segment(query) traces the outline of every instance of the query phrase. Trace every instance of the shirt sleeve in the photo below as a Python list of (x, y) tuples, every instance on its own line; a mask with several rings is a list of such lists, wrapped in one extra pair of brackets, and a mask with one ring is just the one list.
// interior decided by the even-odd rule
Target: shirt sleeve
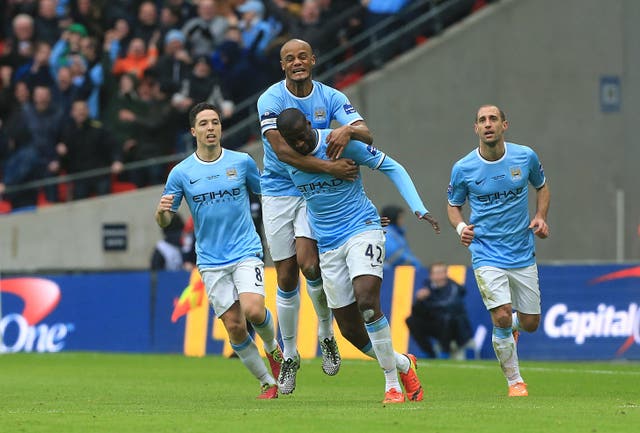
[(183, 196), (183, 192), (182, 183), (180, 179), (180, 174), (174, 167), (169, 174), (163, 193), (163, 195), (167, 195), (172, 194), (174, 195), (173, 203), (171, 211), (176, 213), (182, 201)]
[(541, 188), (545, 184), (546, 180), (544, 173), (543, 167), (536, 153), (531, 148), (529, 156), (529, 181), (536, 189)]
[(387, 155), (386, 155), (383, 160), (378, 169), (388, 176), (395, 185), (403, 198), (409, 206), (412, 212), (418, 212), (422, 215), (428, 212), (427, 208), (423, 203), (411, 178), (405, 168), (400, 164)]
[(334, 89), (331, 102), (332, 116), (336, 121), (342, 125), (349, 125), (363, 119), (361, 115), (358, 113), (349, 100), (346, 95), (341, 92)]
[(246, 180), (247, 185), (250, 191), (255, 194), (259, 195), (261, 194), (260, 177), (260, 173), (258, 168), (253, 158), (249, 155), (247, 155)]
[(276, 121), (279, 114), (282, 111), (280, 106), (277, 102), (275, 98), (266, 93), (259, 97), (257, 104), (257, 108), (259, 116), (261, 130), (261, 134), (264, 135), (268, 130), (277, 129)]
[(448, 203), (452, 206), (462, 206), (466, 201), (468, 191), (466, 183), (463, 181), (463, 177), (460, 168), (458, 164), (455, 164), (452, 169), (451, 177), (450, 182), (447, 189)]

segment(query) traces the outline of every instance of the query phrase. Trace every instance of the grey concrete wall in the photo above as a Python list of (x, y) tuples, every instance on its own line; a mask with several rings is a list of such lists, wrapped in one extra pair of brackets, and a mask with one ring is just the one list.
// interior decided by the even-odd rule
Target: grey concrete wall
[[(468, 253), (457, 245), (457, 237), (446, 221), (446, 189), (452, 164), (477, 145), (472, 122), (478, 106), (487, 103), (497, 104), (505, 110), (510, 123), (508, 140), (532, 146), (538, 153), (544, 165), (552, 195), (550, 216), (551, 238), (538, 242), (539, 261), (608, 261), (616, 259), (615, 192), (620, 189), (626, 192), (625, 259), (639, 259), (637, 227), (639, 219), (635, 178), (638, 150), (631, 127), (637, 120), (640, 87), (637, 43), (640, 14), (638, 1), (625, 0), (603, 2), (596, 0), (522, 0), (498, 2), (495, 7), (481, 12), (355, 86), (350, 92), (354, 104), (365, 113), (377, 145), (405, 164), (422, 192), (428, 207), (447, 227), (438, 238), (415, 220), (409, 227), (412, 247), (427, 262), (438, 259), (464, 263), (468, 261)], [(622, 110), (618, 113), (603, 113), (600, 108), (599, 91), (600, 76), (618, 75), (622, 82)], [(366, 182), (374, 201), (380, 205), (401, 201), (393, 186), (380, 174), (366, 174)]]
[[(637, 163), (640, 158), (634, 127), (640, 111), (640, 68), (637, 44), (640, 39), (640, 2), (633, 0), (504, 0), (477, 13), (350, 88), (348, 94), (373, 131), (376, 145), (404, 164), (411, 173), (428, 206), (444, 227), (443, 234), (435, 237), (428, 225), (409, 220), (410, 244), (424, 262), (442, 259), (455, 263), (468, 263), (468, 254), (457, 242), (457, 237), (446, 221), (446, 190), (452, 164), (478, 144), (472, 129), (477, 106), (487, 103), (499, 104), (506, 112), (511, 125), (507, 135), (509, 140), (534, 147), (544, 164), (552, 194), (550, 218), (551, 238), (537, 243), (540, 262), (614, 261), (616, 257), (616, 190), (625, 191), (626, 203), (624, 218), (624, 259), (637, 261), (640, 255), (637, 227), (640, 222), (640, 205), (636, 184)], [(148, 266), (151, 249), (162, 233), (152, 219), (161, 190), (160, 186), (114, 196), (40, 209), (35, 213), (0, 216), (0, 272), (47, 269), (140, 269)], [(606, 75), (620, 76), (622, 87), (622, 107), (620, 113), (603, 113), (600, 108), (599, 79)], [(364, 176), (369, 195), (377, 206), (402, 202), (390, 181), (380, 174), (367, 171)], [(126, 252), (103, 253), (101, 233), (103, 223), (128, 222), (129, 248)], [(254, 147), (250, 151), (260, 163), (262, 152)]]

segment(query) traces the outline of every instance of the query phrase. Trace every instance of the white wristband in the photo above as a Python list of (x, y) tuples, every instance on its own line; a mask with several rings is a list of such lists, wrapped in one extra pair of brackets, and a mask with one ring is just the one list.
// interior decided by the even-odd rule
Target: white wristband
[(461, 236), (463, 229), (468, 226), (467, 225), (465, 222), (460, 222), (456, 227), (456, 232), (457, 232), (459, 236)]

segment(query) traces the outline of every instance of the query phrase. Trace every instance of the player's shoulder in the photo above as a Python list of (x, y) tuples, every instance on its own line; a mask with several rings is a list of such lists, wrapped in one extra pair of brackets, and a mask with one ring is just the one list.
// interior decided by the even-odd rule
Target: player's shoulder
[(270, 86), (259, 96), (258, 101), (259, 103), (265, 101), (272, 100), (272, 99), (281, 97), (283, 93), (283, 88), (284, 80), (275, 83)]
[(526, 145), (509, 142), (505, 142), (505, 146), (507, 147), (507, 154), (514, 156), (520, 156), (518, 155), (528, 156), (535, 155), (535, 151), (531, 147)]
[(470, 151), (455, 162), (454, 166), (461, 167), (462, 167), (479, 162), (478, 153), (478, 148), (474, 148), (474, 149)]
[(253, 157), (248, 153), (243, 151), (228, 149), (224, 149), (225, 157), (226, 158), (232, 161), (246, 161), (253, 160)]
[(344, 94), (339, 90), (335, 88), (325, 84), (319, 81), (312, 80), (312, 82), (316, 91), (326, 97), (330, 97), (336, 95), (338, 95), (343, 96)]

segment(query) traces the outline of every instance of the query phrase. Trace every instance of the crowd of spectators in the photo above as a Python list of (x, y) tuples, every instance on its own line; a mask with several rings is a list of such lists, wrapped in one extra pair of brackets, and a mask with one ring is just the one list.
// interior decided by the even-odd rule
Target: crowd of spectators
[[(253, 105), (236, 110), (237, 104), (282, 78), (279, 62), (279, 48), (285, 40), (294, 37), (309, 41), (319, 56), (341, 45), (368, 26), (373, 26), (417, 0), (25, 0), (0, 1), (0, 200), (9, 201), (14, 208), (35, 205), (39, 199), (53, 202), (109, 193), (111, 180), (127, 181), (139, 187), (161, 183), (166, 178), (167, 164), (127, 164), (187, 151), (192, 147), (187, 118), (188, 109), (196, 102), (208, 101), (221, 108), (225, 129), (252, 113)], [(53, 184), (37, 189), (15, 189), (16, 185), (66, 174), (70, 175), (103, 168), (94, 179), (71, 178), (66, 198), (59, 196), (60, 188)], [(252, 130), (245, 135), (225, 144), (228, 148), (243, 145)], [(381, 51), (375, 62), (383, 61), (392, 54)], [(376, 42), (377, 32), (369, 42)]]

